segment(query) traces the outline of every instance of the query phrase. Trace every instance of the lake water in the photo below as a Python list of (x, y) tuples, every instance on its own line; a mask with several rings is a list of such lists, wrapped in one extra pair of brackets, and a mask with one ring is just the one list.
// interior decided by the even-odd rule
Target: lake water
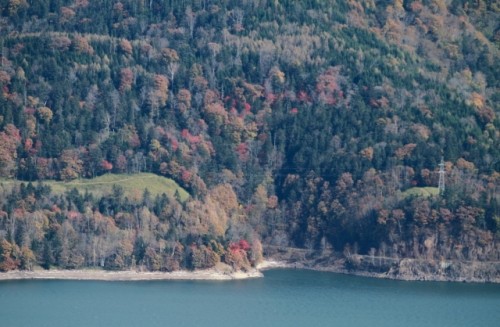
[(128, 282), (74, 281), (0, 281), (0, 326), (10, 327), (33, 326), (86, 326), (121, 326), (218, 326), (273, 326), (330, 326), (335, 327), (350, 326), (406, 326), (448, 326), (452, 327), (471, 326), (500, 326), (500, 285), (427, 282), (408, 282), (374, 279), (320, 272), (297, 270), (273, 270), (265, 272), (265, 278), (239, 281), (154, 281)]

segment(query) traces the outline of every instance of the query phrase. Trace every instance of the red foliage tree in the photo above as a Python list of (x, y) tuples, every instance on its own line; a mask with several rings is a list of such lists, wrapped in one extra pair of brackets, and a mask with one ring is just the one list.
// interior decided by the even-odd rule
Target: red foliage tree
[(120, 73), (121, 78), (120, 80), (120, 84), (119, 88), (120, 92), (125, 92), (130, 90), (134, 80), (134, 75), (133, 71), (129, 68), (123, 68)]
[(240, 249), (246, 252), (251, 248), (250, 244), (244, 239), (243, 239), (238, 242), (238, 244)]
[(104, 171), (108, 172), (112, 170), (113, 166), (110, 162), (106, 160), (102, 160), (101, 163), (101, 167)]

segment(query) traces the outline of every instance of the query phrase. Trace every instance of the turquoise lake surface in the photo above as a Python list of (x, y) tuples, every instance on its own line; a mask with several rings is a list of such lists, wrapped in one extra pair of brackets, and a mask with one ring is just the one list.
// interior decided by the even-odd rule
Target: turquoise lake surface
[(236, 326), (330, 326), (334, 327), (369, 326), (373, 327), (384, 326), (432, 326), (443, 327), (500, 326), (500, 285), (430, 282), (408, 282), (367, 278), (315, 271), (278, 269), (265, 272), (265, 277), (260, 279), (233, 281), (150, 281), (128, 282), (30, 280), (0, 282), (0, 327), (48, 326), (52, 327), (65, 326), (106, 326), (110, 327), (143, 326)]

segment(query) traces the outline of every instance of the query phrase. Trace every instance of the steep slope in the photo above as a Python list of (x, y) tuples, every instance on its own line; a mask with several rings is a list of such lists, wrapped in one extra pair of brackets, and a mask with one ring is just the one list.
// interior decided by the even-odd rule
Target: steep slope
[[(127, 207), (121, 199), (88, 198), (75, 208), (71, 203), (81, 195), (69, 192), (64, 199), (51, 196), (49, 191), (14, 190), (2, 198), (1, 238), (11, 246), (8, 257), (15, 261), (17, 247), (32, 250), (38, 262), (61, 265), (62, 242), (50, 236), (50, 224), (74, 228), (74, 244), (84, 244), (83, 231), (70, 216), (83, 217), (89, 210), (100, 214), (123, 235), (108, 241), (113, 244), (127, 239), (127, 251), (115, 247), (101, 256), (118, 268), (139, 264), (154, 270), (173, 262), (192, 267), (211, 265), (221, 258), (240, 267), (260, 256), (260, 243), (281, 247), (299, 247), (318, 252), (328, 250), (331, 256), (374, 253), (395, 258), (498, 261), (500, 228), (499, 195), (500, 162), (499, 103), (499, 9), (495, 2), (441, 1), (242, 1), (42, 1), (2, 0), (0, 92), (0, 176), (28, 181), (58, 179), (93, 178), (108, 172), (127, 173), (150, 172), (174, 179), (191, 194), (191, 199), (182, 205), (174, 198), (136, 200)], [(44, 216), (56, 215), (50, 203), (61, 209), (60, 217), (41, 227), (38, 246), (15, 221), (42, 209)], [(437, 167), (442, 157), (446, 161), (445, 193), (421, 196), (417, 188), (437, 186)], [(120, 223), (123, 214), (146, 209), (154, 218), (146, 225), (138, 219)], [(75, 266), (97, 264), (89, 249), (82, 245)], [(35, 202), (23, 209), (18, 202), (31, 194)]]

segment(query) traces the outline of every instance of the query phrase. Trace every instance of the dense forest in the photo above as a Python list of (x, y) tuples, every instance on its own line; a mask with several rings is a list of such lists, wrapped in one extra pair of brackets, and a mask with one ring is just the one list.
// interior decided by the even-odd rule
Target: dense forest
[[(158, 0), (0, 0), (0, 270), (97, 267), (120, 269), (176, 270), (212, 267), (221, 260), (237, 269), (246, 269), (260, 260), (265, 247), (298, 248), (348, 258), (353, 254), (371, 254), (385, 257), (476, 262), (500, 261), (500, 55), (500, 6), (494, 0), (337, 0), (333, 1), (223, 0), (162, 1)], [(154, 196), (145, 188), (137, 198), (128, 197), (119, 185), (105, 195), (76, 190), (56, 192), (45, 182), (90, 179), (106, 174), (132, 174), (141, 172), (153, 173), (174, 180), (191, 195), (186, 199), (165, 194)], [(439, 163), (444, 159), (445, 190), (437, 190)]]

